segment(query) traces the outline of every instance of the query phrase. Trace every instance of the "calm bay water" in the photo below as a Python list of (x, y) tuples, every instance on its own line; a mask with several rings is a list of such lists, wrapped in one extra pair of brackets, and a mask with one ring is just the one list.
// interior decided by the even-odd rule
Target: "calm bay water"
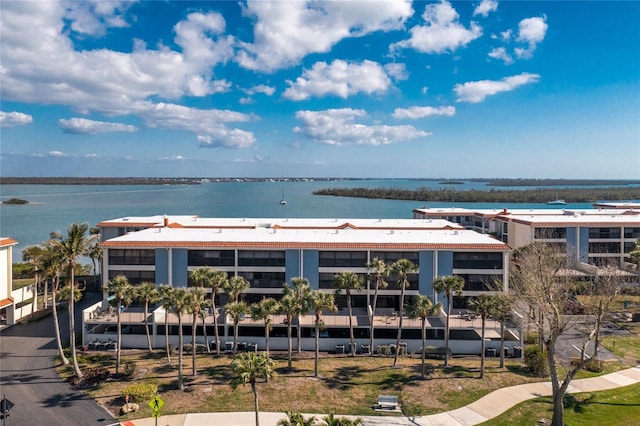
[[(324, 217), (347, 218), (411, 218), (413, 209), (423, 207), (516, 208), (554, 208), (545, 204), (443, 203), (423, 203), (412, 201), (376, 200), (312, 195), (313, 191), (324, 188), (344, 187), (397, 188), (409, 189), (428, 188), (443, 188), (437, 181), (403, 180), (390, 180), (255, 182), (211, 182), (198, 185), (163, 185), (159, 186), (99, 185), (0, 185), (0, 199), (19, 198), (29, 200), (28, 205), (0, 205), (0, 237), (12, 237), (20, 243), (14, 249), (13, 262), (21, 261), (22, 248), (47, 240), (51, 231), (61, 231), (64, 235), (69, 224), (88, 222), (92, 227), (100, 221), (127, 216), (174, 215), (198, 215), (202, 217)], [(458, 190), (486, 189), (485, 184), (480, 182), (466, 182), (453, 187)], [(592, 204), (569, 204), (564, 208), (590, 208)], [(283, 193), (288, 203), (284, 206), (279, 204)]]

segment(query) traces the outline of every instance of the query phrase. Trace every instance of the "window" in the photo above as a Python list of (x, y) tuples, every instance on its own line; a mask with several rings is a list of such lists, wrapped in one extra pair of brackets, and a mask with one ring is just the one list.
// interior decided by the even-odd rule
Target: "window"
[(250, 250), (240, 250), (238, 253), (238, 266), (260, 266), (285, 267), (285, 252), (283, 251)]
[(375, 251), (371, 253), (371, 259), (378, 258), (382, 260), (387, 264), (390, 264), (400, 259), (406, 259), (410, 261), (417, 267), (419, 266), (419, 257), (418, 252), (379, 252)]
[(621, 238), (621, 228), (617, 227), (610, 228), (589, 228), (589, 239), (606, 239)]
[(282, 288), (285, 282), (285, 272), (239, 272), (238, 275), (246, 279), (250, 284), (252, 288)]
[(621, 245), (617, 242), (608, 242), (610, 243), (602, 242), (590, 242), (589, 245), (589, 253), (593, 254), (616, 253), (620, 253)]
[(624, 238), (631, 238), (636, 239), (640, 238), (640, 228), (638, 227), (625, 227), (624, 230)]
[(501, 283), (503, 279), (502, 275), (490, 274), (459, 274), (464, 279), (465, 283), (462, 291), (498, 291), (502, 289)]
[(109, 270), (109, 280), (113, 279), (118, 276), (122, 275), (126, 277), (131, 285), (135, 285), (139, 284), (143, 282), (155, 282), (155, 271), (127, 271)]
[(453, 269), (503, 269), (503, 256), (501, 252), (493, 253), (479, 253), (453, 252)]
[(321, 251), (319, 254), (319, 267), (365, 267), (367, 262), (367, 254), (363, 251)]
[(233, 250), (188, 250), (188, 266), (235, 266), (235, 254)]
[(534, 239), (566, 239), (566, 228), (558, 227), (546, 227), (542, 228), (534, 228)]
[[(319, 273), (319, 289), (334, 289), (333, 283), (335, 278), (336, 274), (332, 273)], [(363, 284), (363, 288), (366, 288), (366, 274), (357, 274), (361, 279)]]
[(109, 265), (155, 265), (155, 250), (151, 249), (111, 249), (109, 252)]

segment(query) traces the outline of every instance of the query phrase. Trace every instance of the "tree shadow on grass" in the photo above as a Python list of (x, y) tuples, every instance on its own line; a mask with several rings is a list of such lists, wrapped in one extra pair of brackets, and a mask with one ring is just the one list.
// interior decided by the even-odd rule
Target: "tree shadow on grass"
[(209, 376), (216, 383), (228, 383), (232, 377), (232, 373), (231, 369), (227, 366), (214, 366), (206, 369), (205, 374)]
[(368, 371), (360, 366), (349, 366), (347, 367), (341, 367), (335, 370), (335, 372), (333, 376), (325, 378), (325, 381), (328, 387), (343, 390), (348, 390), (359, 384), (354, 380), (361, 377)]

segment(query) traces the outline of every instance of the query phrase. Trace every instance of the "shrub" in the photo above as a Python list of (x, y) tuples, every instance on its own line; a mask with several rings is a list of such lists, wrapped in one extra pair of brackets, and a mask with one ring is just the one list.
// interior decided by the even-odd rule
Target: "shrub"
[(525, 342), (523, 343), (533, 345), (538, 343), (538, 332), (529, 332), (525, 334)]
[(599, 359), (594, 358), (590, 358), (585, 365), (585, 368), (587, 371), (599, 373), (604, 371), (605, 368), (604, 361)]
[(135, 374), (137, 370), (137, 363), (133, 361), (129, 361), (125, 363), (124, 368), (124, 375), (129, 378), (132, 378)]
[(108, 378), (110, 374), (108, 368), (103, 366), (98, 367), (90, 368), (84, 371), (84, 375), (83, 379), (86, 383), (93, 384), (99, 384), (103, 382)]
[(377, 349), (377, 353), (378, 355), (387, 356), (391, 355), (392, 353), (390, 345), (379, 345)]
[(157, 394), (157, 385), (149, 383), (137, 383), (126, 387), (121, 391), (121, 395), (124, 396), (129, 395), (129, 401), (137, 403), (147, 401), (145, 400), (150, 400), (153, 396)]
[(525, 364), (529, 372), (534, 375), (538, 377), (544, 377), (549, 374), (546, 356), (546, 353), (537, 346), (530, 346), (525, 349)]

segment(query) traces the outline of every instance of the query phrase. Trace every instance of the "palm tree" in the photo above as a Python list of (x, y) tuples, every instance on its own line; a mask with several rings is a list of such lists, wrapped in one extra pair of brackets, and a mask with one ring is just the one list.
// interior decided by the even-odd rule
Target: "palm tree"
[(169, 285), (162, 285), (158, 287), (159, 298), (165, 312), (164, 316), (165, 340), (165, 344), (167, 359), (168, 364), (171, 365), (171, 351), (169, 341), (169, 313), (173, 311), (173, 296), (174, 288)]
[(285, 315), (285, 320), (287, 324), (288, 346), (288, 368), (291, 369), (292, 367), (292, 320), (294, 316), (298, 315), (301, 310), (301, 306), (298, 300), (291, 294), (287, 294), (282, 297), (280, 301), (280, 312)]
[(188, 312), (189, 308), (189, 297), (186, 288), (174, 288), (172, 294), (172, 306), (173, 312), (178, 316), (178, 331), (179, 335), (178, 352), (178, 390), (184, 390), (183, 369), (183, 330), (182, 315)]
[(89, 247), (87, 254), (90, 258), (92, 262), (93, 266), (94, 276), (94, 284), (97, 288), (98, 281), (98, 277), (101, 273), (101, 267), (103, 256), (102, 248), (100, 246), (100, 227), (90, 227), (89, 233), (96, 236), (95, 240)]
[(373, 354), (374, 343), (374, 324), (379, 290), (385, 288), (389, 285), (384, 279), (389, 276), (390, 270), (390, 265), (388, 265), (381, 259), (375, 258), (367, 264), (367, 268), (375, 274), (375, 287), (372, 310), (370, 317), (370, 346), (371, 350), (369, 354)]
[(52, 310), (54, 321), (54, 326), (58, 351), (63, 365), (68, 365), (69, 361), (65, 355), (62, 345), (57, 308), (57, 295), (60, 284), (60, 274), (62, 266), (62, 258), (58, 250), (55, 249), (52, 245), (48, 243), (44, 245), (43, 260), (43, 273), (52, 279)]
[(205, 302), (204, 290), (200, 288), (192, 288), (187, 291), (188, 301), (187, 299), (188, 306), (188, 310), (192, 315), (192, 337), (191, 341), (192, 347), (192, 375), (196, 377), (196, 362), (197, 344), (196, 339), (197, 321), (203, 309)]
[(231, 369), (234, 375), (231, 380), (231, 385), (234, 390), (241, 384), (250, 384), (254, 397), (255, 421), (256, 426), (259, 426), (259, 402), (257, 384), (257, 379), (261, 377), (266, 381), (276, 375), (273, 369), (274, 364), (273, 360), (265, 355), (264, 353), (258, 354), (254, 352), (249, 352), (238, 355), (231, 363)]
[(315, 417), (304, 418), (304, 417), (301, 413), (297, 412), (286, 411), (285, 413), (287, 417), (278, 421), (277, 426), (315, 426)]
[(400, 342), (403, 324), (405, 291), (409, 285), (408, 274), (417, 272), (418, 268), (412, 262), (407, 259), (399, 259), (391, 265), (392, 276), (398, 277), (398, 283), (401, 289), (399, 315), (399, 323), (396, 344), (396, 350), (394, 356), (393, 367), (397, 365), (398, 354), (400, 350)]
[(34, 291), (32, 301), (32, 310), (31, 317), (33, 318), (38, 309), (37, 302), (38, 289), (40, 285), (40, 274), (43, 268), (43, 262), (44, 248), (39, 245), (33, 245), (25, 248), (22, 253), (22, 260), (32, 265), (35, 274)]
[(228, 280), (227, 272), (222, 271), (212, 270), (212, 272), (205, 277), (204, 284), (205, 287), (211, 288), (212, 292), (211, 297), (211, 301), (212, 313), (214, 321), (214, 333), (216, 345), (216, 351), (219, 356), (220, 354), (220, 343), (218, 325), (218, 316), (215, 302), (215, 298), (221, 288), (225, 287)]
[(327, 426), (358, 426), (363, 424), (361, 418), (357, 418), (352, 420), (348, 418), (344, 417), (336, 417), (334, 413), (332, 412), (326, 416), (322, 418), (326, 425)]
[(243, 277), (239, 276), (234, 276), (224, 283), (223, 289), (228, 295), (230, 300), (231, 300), (235, 303), (239, 302), (240, 294), (250, 287), (250, 283)]
[(501, 339), (500, 348), (500, 363), (499, 368), (504, 368), (504, 330), (506, 322), (512, 319), (513, 314), (512, 310), (513, 306), (513, 300), (511, 296), (505, 293), (501, 293), (494, 296), (494, 302), (491, 309), (490, 316), (500, 323), (500, 335)]
[(149, 354), (153, 351), (149, 329), (148, 320), (149, 313), (148, 312), (150, 304), (158, 301), (160, 296), (157, 288), (153, 282), (142, 282), (136, 289), (136, 299), (139, 301), (144, 303), (144, 322), (148, 346)]
[(280, 308), (278, 301), (273, 298), (265, 298), (259, 302), (251, 305), (251, 314), (253, 320), (261, 320), (264, 322), (265, 334), (265, 351), (267, 358), (269, 355), (269, 333), (271, 329), (271, 316), (277, 313)]
[(422, 295), (419, 295), (414, 298), (413, 303), (408, 306), (407, 311), (408, 317), (412, 319), (420, 318), (421, 322), (422, 336), (422, 344), (421, 374), (424, 379), (426, 374), (425, 367), (426, 343), (426, 333), (427, 317), (436, 315), (437, 313), (443, 306), (439, 303), (434, 305), (430, 297)]
[(233, 302), (225, 305), (225, 312), (233, 319), (234, 327), (233, 354), (236, 354), (237, 352), (238, 337), (239, 325), (240, 320), (250, 313), (250, 309), (248, 305), (244, 302)]
[[(87, 232), (89, 227), (87, 223), (81, 224), (72, 224), (68, 227), (66, 239), (58, 230), (50, 234), (50, 243), (61, 253), (64, 263), (68, 269), (67, 277), (69, 284), (71, 293), (74, 294), (75, 277), (74, 273), (78, 258), (86, 254), (91, 243), (98, 236), (94, 235), (87, 238)], [(72, 296), (69, 300), (69, 311), (70, 345), (74, 371), (77, 378), (80, 379), (84, 376), (78, 365), (75, 347), (75, 317), (74, 299)]]
[(134, 298), (134, 291), (135, 291), (129, 282), (126, 276), (120, 274), (108, 282), (104, 289), (113, 294), (116, 302), (117, 316), (117, 338), (116, 371), (115, 369), (117, 375), (119, 372), (121, 356), (121, 312), (124, 306), (131, 304)]
[(311, 292), (310, 302), (311, 300), (311, 308), (315, 314), (315, 351), (314, 372), (314, 376), (318, 377), (319, 355), (319, 338), (320, 330), (325, 328), (322, 316), (323, 311), (334, 312), (338, 311), (334, 299), (334, 295), (329, 293), (325, 293), (319, 290)]
[(305, 314), (310, 308), (310, 300), (311, 288), (307, 279), (301, 277), (297, 277), (291, 279), (291, 286), (285, 283), (284, 288), (284, 294), (291, 294), (299, 301), (301, 308), (297, 320), (297, 334), (296, 338), (297, 342), (297, 349), (298, 353), (301, 353), (301, 325), (300, 316)]
[(363, 283), (361, 278), (354, 272), (342, 272), (334, 275), (333, 286), (336, 290), (335, 291), (336, 296), (342, 295), (343, 290), (346, 294), (349, 317), (350, 343), (350, 351), (352, 356), (355, 356), (356, 349), (353, 328), (352, 308), (351, 299), (351, 294), (353, 290), (359, 290), (363, 288)]
[(445, 327), (445, 352), (444, 365), (448, 367), (449, 361), (449, 333), (451, 310), (454, 295), (458, 296), (462, 295), (462, 291), (464, 286), (464, 279), (459, 276), (444, 276), (436, 278), (433, 282), (433, 288), (438, 293), (445, 293), (447, 300), (447, 313)]
[(481, 294), (470, 301), (470, 304), (481, 317), (481, 357), (480, 378), (484, 378), (485, 364), (485, 342), (486, 320), (489, 314), (492, 312), (495, 301), (494, 296), (486, 294)]

